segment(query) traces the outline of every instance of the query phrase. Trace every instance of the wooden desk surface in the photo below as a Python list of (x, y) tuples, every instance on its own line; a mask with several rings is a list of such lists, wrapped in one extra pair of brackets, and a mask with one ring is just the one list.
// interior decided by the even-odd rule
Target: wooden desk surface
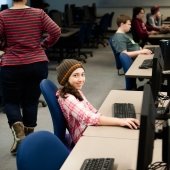
[(161, 34), (149, 35), (149, 39), (170, 39), (170, 33), (165, 33), (167, 34)]
[[(61, 32), (61, 38), (66, 38), (71, 36), (75, 34), (80, 31), (80, 28), (70, 28), (70, 27), (67, 28), (67, 27), (66, 28), (63, 28), (63, 29), (68, 30), (68, 32)], [(43, 37), (47, 37), (49, 35), (46, 33), (43, 34)], [(62, 28), (61, 29), (62, 29)]]
[(141, 113), (141, 108), (143, 96), (143, 91), (135, 91), (119, 90), (111, 90), (108, 95), (105, 99), (100, 108), (99, 111), (101, 113), (104, 115), (108, 116), (112, 116), (112, 105), (117, 102), (120, 103), (132, 103), (134, 104), (136, 113)]
[[(84, 160), (88, 158), (95, 158), (108, 157), (115, 158), (114, 165), (114, 170), (124, 170), (131, 169), (135, 170), (136, 168), (137, 157), (138, 149), (138, 140), (120, 139), (112, 138), (108, 138), (88, 137), (81, 137), (80, 139), (73, 149), (61, 168), (61, 170), (66, 170), (70, 169), (71, 170), (80, 170), (80, 168)], [(154, 152), (153, 161), (161, 161), (161, 143), (160, 139), (155, 141)]]
[(137, 140), (139, 137), (139, 130), (132, 130), (127, 128), (121, 127), (111, 126), (113, 127), (109, 126), (88, 126), (84, 133), (83, 132), (83, 136), (90, 137), (95, 137), (108, 138), (125, 139)]
[(61, 36), (62, 38), (66, 38), (80, 31), (80, 28), (62, 28), (68, 30), (68, 32), (65, 32), (61, 33)]
[(152, 68), (146, 69), (140, 69), (139, 67), (145, 59), (152, 59), (154, 55), (155, 54), (146, 55), (142, 54), (138, 56), (132, 64), (131, 66), (125, 74), (126, 77), (130, 77), (139, 78), (137, 77), (144, 78), (151, 78), (152, 74)]
[(170, 22), (170, 21), (164, 21), (166, 20), (162, 21), (162, 23), (166, 25), (167, 23), (169, 26)]
[(0, 51), (0, 56), (4, 54), (4, 51)]
[[(113, 103), (117, 102), (121, 103), (122, 102), (128, 103), (133, 103), (135, 107), (135, 110), (137, 114), (137, 117), (139, 120), (140, 116), (142, 103), (143, 95), (143, 91), (135, 91), (117, 90), (111, 90), (110, 92), (104, 101), (99, 110), (100, 113), (107, 116), (112, 116), (112, 107)], [(84, 136), (88, 136), (112, 138), (116, 138), (133, 139), (138, 139), (139, 135), (139, 130), (133, 130), (126, 128), (122, 127), (110, 126), (88, 126), (84, 133), (83, 134)]]

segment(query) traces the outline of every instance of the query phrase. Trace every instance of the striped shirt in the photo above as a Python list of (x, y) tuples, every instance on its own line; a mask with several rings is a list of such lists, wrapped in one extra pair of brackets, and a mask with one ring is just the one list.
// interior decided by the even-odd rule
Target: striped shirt
[(82, 135), (88, 125), (98, 125), (99, 123), (99, 117), (100, 115), (94, 107), (89, 103), (85, 97), (82, 92), (80, 92), (84, 99), (83, 101), (79, 101), (79, 100), (75, 98), (76, 97), (70, 94), (67, 94), (67, 98), (65, 98), (65, 99), (59, 96), (59, 90), (56, 94), (58, 97), (58, 101), (65, 118), (68, 124), (68, 129), (74, 143), (76, 143)]
[[(19, 65), (35, 63), (35, 62), (48, 61), (48, 59), (45, 53), (44, 49), (49, 47), (56, 43), (59, 38), (61, 34), (61, 29), (43, 10), (35, 8), (26, 8), (22, 9), (8, 9), (0, 12), (0, 40), (5, 39), (5, 45), (4, 49), (5, 52), (1, 59), (1, 66)], [(48, 36), (44, 39), (42, 38), (44, 33), (47, 33)]]

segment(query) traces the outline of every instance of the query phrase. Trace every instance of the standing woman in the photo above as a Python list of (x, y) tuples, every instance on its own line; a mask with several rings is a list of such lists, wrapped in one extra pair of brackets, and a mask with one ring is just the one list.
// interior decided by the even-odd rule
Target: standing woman
[[(40, 96), (40, 89), (39, 87), (40, 81), (48, 76), (48, 59), (45, 53), (44, 49), (49, 47), (56, 43), (59, 38), (61, 34), (61, 30), (59, 26), (54, 23), (50, 18), (42, 9), (32, 8), (26, 5), (27, 0), (13, 0), (13, 6), (9, 9), (0, 12), (0, 38), (5, 39), (5, 45), (3, 46), (4, 54), (1, 59), (1, 63), (2, 85), (4, 101), (5, 112), (7, 116), (9, 125), (12, 131), (14, 138), (14, 142), (10, 151), (11, 151), (12, 155), (16, 153), (18, 145), (25, 136), (30, 133), (33, 132), (34, 128), (37, 124), (37, 120), (38, 100)], [(43, 34), (45, 32), (49, 35), (43, 41)]]

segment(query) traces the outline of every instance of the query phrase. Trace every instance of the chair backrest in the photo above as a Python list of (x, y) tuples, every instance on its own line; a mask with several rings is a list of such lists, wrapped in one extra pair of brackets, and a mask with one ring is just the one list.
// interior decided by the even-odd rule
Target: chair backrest
[(59, 138), (50, 132), (46, 131), (38, 131), (29, 135), (23, 140), (18, 149), (16, 157), (17, 167), (18, 170), (59, 170), (69, 154), (69, 152), (65, 145), (61, 142)]
[(109, 18), (109, 27), (112, 27), (112, 22), (114, 14), (114, 12), (111, 12)]
[(43, 96), (47, 103), (52, 119), (54, 131), (54, 133), (63, 143), (67, 144), (66, 137), (65, 139), (66, 131), (66, 121), (64, 117), (63, 113), (58, 102), (56, 95), (57, 88), (55, 84), (50, 80), (46, 79), (43, 79), (40, 84), (40, 88)]
[[(124, 72), (125, 73), (126, 73), (132, 64), (133, 62), (132, 58), (128, 56), (128, 55), (124, 53), (120, 53), (119, 57), (120, 59), (120, 61), (122, 65)], [(136, 89), (136, 79), (134, 78), (127, 78), (125, 77), (126, 86), (126, 90), (129, 90)]]
[(104, 34), (107, 30), (110, 25), (110, 15), (111, 14), (108, 13), (104, 14), (101, 18), (101, 19), (99, 23), (99, 32), (100, 34)]
[(49, 13), (49, 15), (54, 22), (61, 27), (63, 26), (63, 15), (60, 11), (56, 10), (50, 10)]
[(119, 73), (119, 71), (122, 67), (121, 61), (120, 60), (118, 52), (117, 54), (116, 51), (112, 43), (112, 37), (109, 38), (109, 43), (113, 52), (113, 53), (115, 57), (116, 67), (118, 71), (118, 75)]
[(146, 16), (146, 24), (150, 24), (148, 22), (151, 15), (151, 13), (147, 13)]

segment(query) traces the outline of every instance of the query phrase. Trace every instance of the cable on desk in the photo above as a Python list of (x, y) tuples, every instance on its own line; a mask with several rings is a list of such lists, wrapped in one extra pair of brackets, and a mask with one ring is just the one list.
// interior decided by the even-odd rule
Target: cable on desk
[(167, 164), (165, 162), (159, 161), (157, 162), (155, 162), (149, 165), (148, 170), (159, 170), (157, 169), (162, 170), (169, 170), (167, 168)]
[(162, 125), (166, 122), (162, 120), (160, 121), (161, 120), (156, 120), (155, 123), (155, 127), (156, 129), (160, 127), (162, 127)]
[(161, 100), (166, 100), (170, 99), (170, 97), (167, 95), (162, 94), (164, 93), (159, 92), (158, 94), (158, 98), (163, 99)]

